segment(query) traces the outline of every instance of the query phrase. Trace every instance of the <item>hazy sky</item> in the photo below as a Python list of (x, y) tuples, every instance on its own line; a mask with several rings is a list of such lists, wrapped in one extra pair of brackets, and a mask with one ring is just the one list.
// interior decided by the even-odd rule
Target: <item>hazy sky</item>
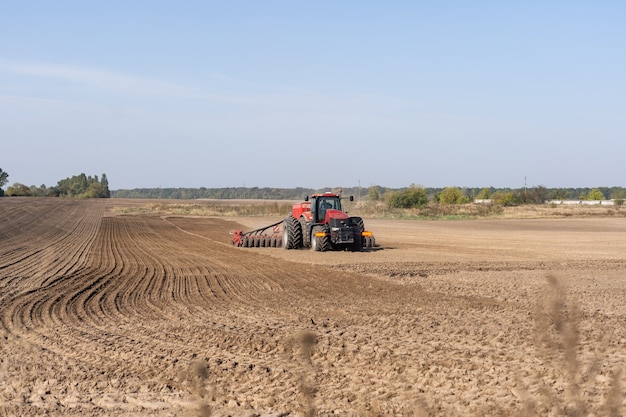
[(324, 187), (381, 185), (394, 188), (417, 184), (426, 186), (523, 187), (525, 176), (528, 186), (567, 187), (626, 186), (626, 3), (619, 1), (439, 1), (57, 1), (8, 1), (0, 3), (0, 168), (9, 173), (9, 183), (55, 186), (58, 180), (83, 172), (89, 175), (107, 174), (111, 189), (150, 187)]

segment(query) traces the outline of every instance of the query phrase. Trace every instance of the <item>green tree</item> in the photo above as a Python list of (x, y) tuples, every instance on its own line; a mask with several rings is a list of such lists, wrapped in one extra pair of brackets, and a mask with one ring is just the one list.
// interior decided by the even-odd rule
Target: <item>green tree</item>
[(477, 196), (476, 198), (485, 200), (486, 199), (490, 199), (490, 189), (486, 187), (484, 188), (483, 188)]
[(611, 199), (614, 200), (615, 204), (618, 206), (622, 206), (624, 203), (626, 196), (626, 190), (619, 188), (617, 188), (612, 191), (611, 195)]
[(540, 185), (533, 188), (528, 192), (527, 199), (527, 203), (542, 204), (548, 199), (549, 193), (545, 186)]
[(92, 182), (89, 186), (86, 192), (79, 195), (79, 197), (84, 198), (106, 198), (107, 196), (106, 190), (105, 190), (103, 185), (99, 182)]
[(493, 201), (503, 206), (512, 206), (518, 204), (516, 195), (512, 192), (508, 192), (496, 191), (492, 197)]
[(31, 191), (30, 187), (20, 183), (14, 183), (14, 184), (8, 187), (6, 193), (7, 196), (31, 196)]
[(379, 201), (381, 196), (380, 197), (380, 193), (379, 186), (370, 186), (368, 192), (368, 200), (371, 201)]
[(598, 189), (596, 188), (594, 188), (587, 194), (586, 199), (589, 200), (604, 200), (605, 198), (604, 194)]
[(554, 189), (551, 194), (551, 199), (556, 200), (565, 200), (569, 198), (568, 193), (566, 190), (562, 189)]
[(101, 184), (103, 190), (103, 194), (101, 198), (110, 198), (110, 193), (108, 179), (105, 173), (104, 172), (101, 176), (100, 184)]
[(2, 187), (7, 184), (9, 175), (8, 173), (4, 171), (0, 168), (0, 196), (3, 196), (4, 194)]
[(97, 176), (93, 177), (82, 174), (61, 180), (60, 180), (55, 188), (55, 194), (61, 196), (88, 198), (109, 198), (110, 196), (106, 174), (102, 174), (100, 181)]
[(439, 203), (447, 205), (450, 204), (465, 204), (469, 202), (468, 196), (467, 198), (460, 189), (456, 187), (446, 187), (439, 195)]
[(428, 202), (428, 197), (426, 189), (413, 186), (403, 191), (398, 191), (390, 194), (386, 203), (392, 208), (415, 208), (425, 206)]

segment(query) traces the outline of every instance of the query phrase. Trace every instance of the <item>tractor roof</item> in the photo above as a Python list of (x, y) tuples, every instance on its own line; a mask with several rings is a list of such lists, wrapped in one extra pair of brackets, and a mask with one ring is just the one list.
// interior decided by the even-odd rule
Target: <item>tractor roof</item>
[(320, 193), (312, 194), (311, 197), (340, 197), (340, 194), (338, 194), (330, 192), (326, 192), (324, 193)]

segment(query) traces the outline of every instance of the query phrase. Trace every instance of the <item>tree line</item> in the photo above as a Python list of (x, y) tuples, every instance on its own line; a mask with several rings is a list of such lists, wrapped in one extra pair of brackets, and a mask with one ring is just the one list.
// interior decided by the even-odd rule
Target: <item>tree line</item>
[[(574, 188), (548, 188), (541, 186), (520, 189), (487, 187), (479, 188), (459, 187), (429, 188), (412, 184), (408, 187), (396, 189), (375, 185), (368, 187), (348, 187), (342, 189), (343, 195), (353, 195), (357, 200), (386, 202), (390, 207), (417, 207), (431, 203), (448, 204), (462, 204), (472, 202), (478, 199), (488, 199), (502, 205), (533, 204), (543, 203), (547, 200), (603, 200), (609, 198), (622, 201), (626, 195), (626, 189), (622, 187)], [(239, 187), (211, 188), (146, 188), (113, 190), (111, 196), (117, 198), (191, 199), (256, 199), (279, 200), (302, 200), (304, 196), (319, 192), (338, 190), (330, 187), (320, 189), (302, 188)]]
[[(541, 204), (548, 200), (597, 200), (612, 199), (620, 206), (626, 197), (626, 187), (570, 188), (548, 188), (542, 185), (528, 188), (504, 188), (484, 187), (480, 188), (458, 187), (432, 188), (412, 184), (403, 188), (392, 188), (375, 185), (367, 187), (349, 187), (341, 189), (344, 196), (353, 195), (359, 201), (385, 202), (391, 208), (407, 208), (424, 206), (431, 203), (442, 204), (464, 204), (477, 200), (490, 200), (495, 203), (505, 206), (525, 204)], [(320, 192), (340, 190), (332, 187), (316, 189), (298, 187), (294, 188), (253, 187), (191, 188), (142, 188), (114, 190), (110, 191), (106, 174), (99, 176), (87, 176), (83, 173), (61, 180), (54, 187), (38, 186), (28, 186), (18, 183), (8, 187), (6, 193), (1, 188), (8, 183), (8, 174), (0, 168), (0, 196), (46, 196), (92, 198), (186, 199), (250, 199), (273, 200), (302, 200), (305, 196)]]
[[(423, 207), (431, 202), (445, 205), (454, 204), (464, 204), (478, 200), (487, 201), (504, 206), (511, 206), (527, 204), (541, 204), (551, 200), (601, 200), (612, 199), (616, 205), (622, 205), (626, 197), (626, 187), (571, 188), (554, 188), (550, 189), (543, 186), (516, 189), (506, 188), (461, 188), (457, 187), (435, 188), (427, 188), (412, 186), (405, 189), (391, 191), (385, 194), (385, 200), (391, 208), (408, 208)], [(368, 195), (368, 200), (380, 200), (380, 193), (375, 189), (370, 188)]]
[(132, 189), (112, 190), (111, 196), (115, 198), (163, 199), (255, 199), (278, 200), (298, 200), (317, 191), (312, 189), (298, 187), (292, 189), (264, 187), (266, 188), (252, 187), (240, 187), (208, 188), (202, 187), (200, 188), (142, 188)]
[(83, 173), (74, 176), (59, 180), (56, 186), (51, 187), (47, 187), (43, 184), (39, 186), (29, 186), (17, 182), (7, 188), (6, 192), (1, 188), (8, 183), (8, 173), (0, 169), (0, 196), (17, 196), (40, 197), (65, 197), (88, 198), (110, 198), (111, 194), (109, 187), (107, 176), (103, 173), (99, 179), (97, 175), (93, 176), (88, 176)]

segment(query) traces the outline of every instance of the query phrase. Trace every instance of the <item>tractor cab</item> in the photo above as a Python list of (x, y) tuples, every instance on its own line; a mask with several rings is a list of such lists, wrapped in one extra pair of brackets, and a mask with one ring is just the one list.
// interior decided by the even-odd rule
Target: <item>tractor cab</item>
[(342, 211), (340, 198), (336, 196), (320, 196), (318, 197), (313, 197), (311, 203), (311, 207), (313, 214), (314, 221), (318, 223), (325, 223), (326, 213), (329, 209)]
[[(313, 223), (326, 223), (326, 213), (330, 210), (338, 211), (345, 215), (342, 209), (341, 199), (340, 195), (332, 193), (325, 193), (321, 194), (313, 194), (310, 198), (310, 207)], [(350, 199), (352, 202), (353, 198), (351, 195)]]

